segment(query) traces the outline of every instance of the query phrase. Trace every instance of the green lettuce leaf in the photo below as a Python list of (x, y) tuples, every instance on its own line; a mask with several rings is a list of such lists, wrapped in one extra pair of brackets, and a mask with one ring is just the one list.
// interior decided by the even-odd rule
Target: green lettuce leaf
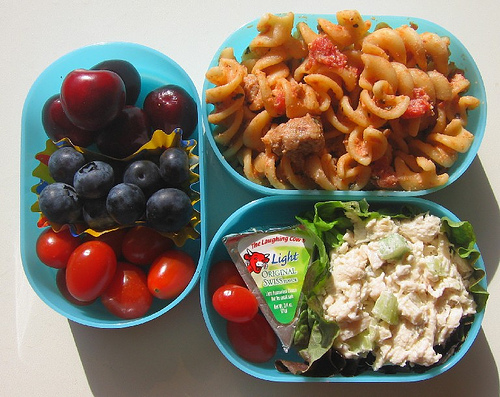
[(334, 322), (327, 321), (320, 313), (322, 313), (321, 306), (317, 298), (311, 298), (304, 306), (299, 318), (294, 337), (293, 345), (299, 350), (299, 354), (303, 359), (305, 363), (299, 363), (287, 360), (278, 360), (275, 367), (282, 372), (290, 372), (294, 374), (317, 376), (317, 371), (314, 367), (332, 348), (334, 340), (338, 336), (339, 330), (338, 325)]
[(478, 283), (486, 276), (484, 270), (474, 266), (480, 256), (480, 252), (475, 248), (476, 244), (476, 237), (472, 225), (466, 221), (461, 221), (457, 222), (453, 221), (447, 217), (442, 217), (442, 229), (452, 244), (455, 251), (460, 257), (469, 261), (473, 268), (473, 272), (471, 276), (471, 282), (469, 290), (473, 294), (477, 307), (476, 311), (480, 312), (484, 309), (489, 296), (488, 292)]

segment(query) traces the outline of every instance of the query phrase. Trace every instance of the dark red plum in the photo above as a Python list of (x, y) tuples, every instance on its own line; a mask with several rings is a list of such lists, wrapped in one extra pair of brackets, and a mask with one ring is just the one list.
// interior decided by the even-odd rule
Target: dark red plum
[(96, 143), (101, 153), (116, 158), (124, 158), (132, 154), (151, 139), (151, 132), (149, 120), (146, 114), (141, 108), (133, 106), (126, 106), (119, 114), (115, 120), (106, 127), (102, 129), (96, 139)]
[(179, 86), (170, 84), (158, 88), (150, 92), (146, 97), (144, 101), (143, 108), (150, 118), (151, 125), (154, 130), (159, 129), (169, 133), (176, 128), (181, 128), (183, 131), (183, 137), (189, 137), (194, 131), (198, 123), (197, 106), (193, 98), (188, 94), (186, 90)]
[(42, 110), (42, 124), (47, 135), (52, 141), (56, 142), (64, 138), (67, 138), (75, 145), (83, 147), (88, 147), (94, 142), (97, 134), (93, 131), (87, 131), (76, 126), (72, 123), (64, 112), (59, 94), (55, 94), (46, 101)]
[(119, 75), (114, 72), (106, 70), (91, 70), (77, 69), (70, 72), (65, 78), (61, 87), (61, 100), (63, 109), (70, 121), (75, 125), (85, 130), (95, 131), (104, 127), (116, 118), (125, 105), (126, 95), (124, 82)]
[(106, 60), (92, 67), (93, 70), (107, 70), (112, 71), (119, 75), (124, 82), (126, 93), (126, 105), (135, 105), (141, 90), (141, 76), (135, 67), (128, 61), (117, 59), (109, 59), (111, 60)]

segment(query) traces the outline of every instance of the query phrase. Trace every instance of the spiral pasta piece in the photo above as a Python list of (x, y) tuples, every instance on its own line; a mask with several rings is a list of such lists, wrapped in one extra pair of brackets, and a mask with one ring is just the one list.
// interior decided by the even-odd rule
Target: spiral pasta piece
[(234, 59), (231, 52), (225, 54), (229, 57), (220, 57), (218, 65), (210, 69), (206, 75), (207, 80), (215, 84), (215, 87), (206, 90), (205, 94), (207, 103), (214, 104), (214, 109), (208, 116), (209, 122), (218, 126), (216, 130), (217, 134), (214, 138), (220, 145), (227, 146), (238, 132), (242, 124), (244, 111), (243, 109), (245, 96), (242, 84), (246, 74), (246, 69)]
[(441, 73), (447, 75), (449, 71), (449, 38), (445, 37), (441, 37), (435, 33), (429, 32), (425, 32), (421, 34), (422, 40), (427, 56), (431, 58), (433, 63), (436, 70)]
[(334, 183), (329, 179), (322, 165), (320, 157), (317, 155), (312, 155), (307, 158), (305, 168), (306, 174), (320, 187), (325, 190), (338, 190)]
[(436, 166), (431, 160), (424, 157), (413, 157), (413, 156), (400, 153), (395, 159), (394, 163), (397, 176), (399, 182), (404, 189), (410, 191), (427, 189), (445, 184), (448, 180), (449, 176), (445, 173), (437, 175)]
[(263, 141), (262, 143), (262, 138), (268, 130), (272, 119), (269, 113), (265, 110), (256, 115), (249, 123), (243, 132), (243, 144), (245, 147), (259, 151), (263, 151), (265, 147)]
[(344, 96), (343, 90), (341, 84), (333, 78), (323, 74), (318, 74), (317, 73), (313, 74), (305, 75), (304, 80), (308, 85), (314, 89), (317, 95), (318, 99), (320, 103), (319, 110), (324, 113), (329, 107), (332, 102), (332, 98), (339, 100)]
[(359, 47), (362, 40), (368, 33), (372, 23), (368, 20), (365, 21), (357, 10), (341, 10), (336, 13), (336, 17), (339, 25), (345, 28), (351, 35), (353, 44), (355, 47)]
[(244, 111), (242, 108), (238, 108), (232, 115), (232, 117), (227, 117), (224, 119), (225, 125), (225, 129), (218, 133), (214, 136), (214, 140), (219, 144), (224, 146), (228, 146), (233, 138), (238, 132), (239, 128), (242, 124)]
[(454, 150), (441, 144), (430, 144), (417, 139), (411, 141), (410, 146), (414, 153), (420, 153), (426, 157), (430, 159), (440, 166), (448, 168), (452, 166), (456, 160), (457, 156), (457, 152)]
[(371, 174), (371, 170), (369, 166), (361, 165), (348, 153), (346, 153), (339, 158), (337, 164), (337, 171), (339, 178), (338, 187), (342, 190), (361, 190), (368, 184)]
[(417, 67), (423, 70), (427, 70), (427, 60), (426, 51), (422, 39), (415, 29), (407, 25), (404, 25), (395, 29), (396, 31), (401, 37), (405, 46), (407, 56), (407, 60), (406, 65), (409, 67)]
[(304, 190), (314, 189), (317, 185), (310, 179), (301, 174), (294, 171), (292, 163), (288, 156), (283, 156), (280, 163), (280, 172), (283, 176), (295, 189)]
[(474, 135), (465, 129), (459, 119), (453, 119), (445, 128), (442, 133), (436, 132), (431, 133), (428, 137), (428, 142), (434, 142), (439, 143), (449, 148), (461, 153), (465, 153), (469, 149), (472, 144), (474, 137)]
[[(348, 47), (354, 44), (355, 37), (351, 33), (345, 26), (339, 25), (332, 22), (326, 19), (322, 18), (318, 18), (318, 26), (321, 31), (328, 35), (332, 42), (339, 48), (343, 49)], [(308, 35), (312, 38), (312, 33)], [(304, 30), (306, 28), (303, 26)], [(313, 40), (309, 40), (309, 42)]]
[(371, 34), (365, 37), (362, 43), (362, 53), (380, 56), (390, 60), (404, 64), (406, 64), (406, 48), (402, 37), (396, 31), (391, 28), (382, 28), (375, 31)]
[(282, 78), (277, 82), (277, 86), (282, 91), (284, 96), (285, 112), (286, 116), (290, 119), (302, 117), (308, 114), (321, 114), (320, 106), (316, 92), (312, 87), (304, 83), (298, 83), (294, 80), (289, 80)]
[(293, 13), (290, 12), (282, 16), (275, 15), (268, 13), (262, 17), (257, 25), (257, 30), (259, 31), (259, 35), (254, 38), (250, 44), (250, 49), (266, 47), (268, 48), (273, 47), (277, 47), (284, 44), (289, 38), (293, 29), (294, 17)]
[(265, 162), (265, 173), (266, 177), (271, 185), (275, 188), (280, 189), (288, 189), (289, 185), (278, 177), (277, 167), (276, 166), (277, 156), (271, 153), (266, 152), (265, 157), (266, 161)]
[(388, 145), (387, 139), (383, 132), (373, 127), (361, 128), (363, 127), (357, 127), (349, 134), (347, 146), (347, 151), (354, 160), (360, 164), (366, 166), (379, 159), (384, 155), (387, 149)]
[(221, 124), (230, 117), (237, 111), (242, 108), (244, 100), (243, 90), (239, 85), (236, 91), (231, 93), (233, 95), (225, 99), (224, 101), (218, 102), (217, 101), (215, 109), (208, 117), (208, 121), (213, 124)]
[(257, 161), (254, 163), (252, 156), (252, 150), (247, 147), (243, 147), (238, 154), (239, 160), (243, 167), (243, 172), (246, 177), (251, 181), (257, 184), (261, 185), (265, 185), (267, 181), (265, 178), (265, 173), (261, 171), (263, 167), (259, 167), (259, 162)]
[(391, 64), (386, 58), (370, 54), (363, 54), (361, 57), (364, 67), (359, 79), (359, 86), (366, 90), (372, 90), (375, 83), (379, 81), (386, 81), (391, 87), (393, 92), (396, 92), (398, 88), (398, 76)]
[(410, 103), (410, 97), (403, 95), (397, 96), (386, 93), (376, 100), (373, 96), (371, 96), (368, 90), (363, 90), (360, 95), (360, 100), (369, 111), (379, 117), (387, 120), (396, 119), (403, 116)]

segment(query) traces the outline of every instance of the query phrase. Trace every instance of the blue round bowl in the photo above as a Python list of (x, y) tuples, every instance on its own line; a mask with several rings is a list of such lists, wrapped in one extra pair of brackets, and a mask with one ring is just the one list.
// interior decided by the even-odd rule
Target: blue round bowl
[[(59, 292), (55, 282), (56, 270), (48, 267), (41, 263), (36, 254), (35, 243), (42, 230), (37, 227), (39, 213), (31, 212), (31, 207), (37, 200), (36, 194), (31, 191), (31, 187), (40, 181), (31, 174), (38, 164), (35, 155), (44, 150), (48, 138), (42, 126), (41, 111), (47, 99), (60, 91), (61, 84), (67, 74), (77, 68), (89, 68), (106, 59), (122, 59), (131, 62), (141, 74), (142, 85), (137, 104), (142, 104), (146, 95), (152, 90), (166, 84), (175, 84), (184, 88), (195, 100), (200, 110), (199, 96), (193, 83), (184, 70), (170, 58), (157, 51), (139, 44), (123, 42), (111, 42), (92, 45), (80, 48), (61, 57), (45, 69), (33, 84), (26, 98), (22, 115), (21, 170), (20, 242), (23, 267), (29, 283), (40, 298), (52, 309), (71, 320), (86, 325), (99, 328), (123, 328), (145, 323), (167, 312), (182, 301), (198, 282), (201, 268), (201, 238), (187, 241), (181, 249), (190, 254), (197, 264), (195, 275), (184, 291), (174, 300), (155, 300), (149, 312), (141, 318), (126, 320), (118, 318), (109, 313), (99, 300), (88, 306), (76, 306), (68, 302)], [(201, 111), (198, 111), (198, 129), (191, 137), (198, 141), (201, 134)]]
[[(353, 199), (361, 197), (389, 196), (402, 197), (425, 195), (447, 187), (460, 177), (467, 169), (475, 158), (483, 138), (487, 117), (486, 94), (484, 84), (478, 68), (472, 56), (463, 44), (452, 33), (440, 26), (430, 21), (418, 18), (397, 16), (364, 16), (365, 20), (370, 19), (373, 28), (379, 23), (385, 23), (394, 28), (402, 25), (417, 24), (420, 32), (433, 32), (441, 36), (449, 37), (451, 41), (449, 48), (451, 52), (450, 60), (455, 63), (457, 67), (464, 70), (466, 78), (470, 81), (471, 85), (467, 95), (472, 95), (480, 100), (480, 106), (469, 113), (467, 130), (474, 134), (475, 138), (471, 147), (466, 153), (459, 154), (457, 160), (452, 167), (448, 169), (449, 179), (444, 185), (429, 189), (414, 191), (396, 191), (386, 190), (364, 191), (332, 191), (327, 193), (332, 197), (340, 196), (348, 196)], [(244, 188), (262, 195), (290, 195), (294, 196), (315, 195), (327, 191), (315, 190), (282, 190), (259, 185), (249, 180), (233, 168), (223, 156), (221, 151), (213, 137), (214, 125), (210, 124), (207, 118), (213, 109), (213, 105), (205, 103), (205, 91), (214, 86), (205, 79), (202, 95), (202, 109), (204, 126), (208, 141), (218, 159), (231, 178)], [(221, 50), (227, 47), (232, 47), (237, 58), (242, 54), (255, 36), (259, 33), (256, 27), (260, 19), (256, 19), (237, 30), (224, 41), (212, 59), (209, 68), (217, 65)], [(318, 18), (323, 18), (334, 21), (336, 16), (328, 14), (295, 14), (295, 22), (305, 22), (312, 28), (316, 27)]]
[[(278, 372), (274, 366), (274, 360), (283, 359), (302, 361), (300, 357), (294, 353), (285, 354), (279, 347), (275, 356), (268, 362), (261, 364), (255, 364), (242, 359), (234, 350), (229, 342), (226, 332), (226, 322), (213, 308), (208, 290), (208, 277), (211, 266), (220, 260), (229, 259), (228, 253), (222, 242), (222, 238), (229, 234), (242, 232), (252, 228), (289, 226), (297, 223), (295, 217), (303, 212), (312, 210), (315, 202), (332, 200), (331, 196), (325, 195), (297, 197), (293, 196), (274, 196), (261, 198), (247, 204), (230, 216), (217, 231), (206, 253), (200, 281), (200, 298), (203, 315), (208, 329), (216, 345), (228, 360), (239, 369), (248, 374), (260, 379), (278, 382), (343, 382), (347, 383), (370, 382), (408, 382), (429, 379), (443, 373), (452, 367), (464, 356), (471, 346), (479, 332), (484, 314), (484, 310), (477, 314), (464, 342), (459, 348), (446, 362), (423, 373), (406, 373), (386, 374), (378, 372), (366, 372), (353, 377), (334, 376), (330, 377), (308, 377)], [(439, 217), (447, 216), (454, 221), (458, 221), (457, 217), (447, 209), (436, 203), (420, 198), (413, 197), (401, 198), (391, 197), (387, 198), (373, 197), (368, 199), (369, 204), (386, 205), (412, 205)], [(485, 269), (483, 260), (480, 257), (474, 266)], [(352, 196), (337, 196), (334, 200), (352, 200)], [(487, 288), (487, 281), (485, 276), (480, 283), (483, 288)]]

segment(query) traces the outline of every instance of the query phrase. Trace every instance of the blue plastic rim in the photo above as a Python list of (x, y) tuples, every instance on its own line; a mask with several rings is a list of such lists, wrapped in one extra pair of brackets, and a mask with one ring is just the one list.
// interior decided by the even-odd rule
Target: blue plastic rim
[[(457, 160), (448, 171), (449, 179), (446, 184), (429, 189), (416, 191), (388, 191), (383, 190), (371, 191), (333, 191), (327, 193), (332, 197), (339, 195), (353, 198), (383, 196), (393, 196), (397, 197), (420, 196), (440, 190), (448, 186), (460, 177), (467, 169), (474, 159), (479, 149), (485, 130), (487, 115), (486, 94), (484, 84), (478, 68), (473, 58), (465, 46), (452, 33), (440, 26), (430, 21), (418, 18), (395, 16), (363, 16), (363, 19), (372, 21), (372, 29), (379, 23), (385, 23), (394, 28), (402, 25), (417, 24), (419, 32), (433, 32), (441, 36), (449, 37), (451, 41), (449, 48), (451, 52), (450, 60), (455, 63), (457, 67), (464, 70), (466, 78), (470, 81), (471, 85), (467, 95), (472, 95), (480, 100), (480, 106), (469, 113), (467, 129), (476, 136), (468, 152), (459, 155)], [(214, 125), (208, 123), (207, 117), (214, 107), (205, 102), (205, 91), (213, 86), (205, 79), (202, 95), (202, 109), (204, 126), (209, 143), (218, 159), (233, 180), (245, 188), (263, 195), (315, 195), (326, 191), (310, 190), (282, 190), (259, 185), (248, 180), (234, 169), (223, 156), (213, 137)], [(221, 50), (228, 47), (233, 47), (236, 58), (241, 61), (241, 55), (254, 37), (258, 34), (256, 27), (259, 19), (255, 19), (237, 30), (226, 39), (215, 54), (210, 64), (209, 68), (217, 65)], [(323, 18), (334, 21), (336, 16), (329, 14), (295, 14), (295, 23), (306, 22), (313, 30), (317, 25), (317, 18)]]
[[(191, 79), (179, 65), (167, 56), (153, 49), (139, 44), (124, 42), (111, 42), (92, 45), (77, 49), (59, 58), (44, 70), (33, 84), (26, 98), (22, 115), (21, 156), (21, 179), (20, 238), (21, 254), (24, 271), (31, 286), (40, 298), (52, 309), (71, 320), (81, 324), (101, 328), (123, 328), (145, 323), (167, 312), (182, 301), (198, 282), (203, 261), (203, 251), (201, 247), (203, 236), (195, 240), (188, 240), (181, 249), (190, 254), (197, 264), (195, 275), (184, 291), (174, 300), (155, 300), (149, 312), (143, 317), (131, 320), (120, 319), (110, 314), (99, 301), (89, 306), (74, 306), (63, 298), (57, 288), (55, 281), (56, 270), (43, 265), (36, 256), (35, 243), (41, 231), (37, 226), (39, 214), (31, 211), (31, 206), (36, 200), (36, 195), (31, 192), (31, 187), (40, 181), (31, 175), (38, 162), (34, 156), (45, 148), (45, 143), (48, 138), (44, 131), (41, 120), (41, 111), (46, 100), (51, 96), (59, 92), (64, 77), (71, 71), (77, 68), (89, 68), (106, 59), (120, 59), (130, 61), (140, 73), (142, 80), (141, 92), (137, 101), (139, 107), (143, 103), (145, 96), (152, 90), (165, 84), (175, 84), (184, 88), (195, 100), (199, 109), (201, 109), (198, 93)], [(198, 111), (198, 128), (190, 137), (199, 141), (202, 129), (201, 111)], [(198, 147), (193, 151), (198, 155)], [(198, 182), (194, 189), (199, 190)], [(196, 229), (202, 228), (200, 223)]]
[[(301, 359), (292, 352), (292, 358), (279, 349), (274, 358), (263, 364), (250, 363), (238, 356), (229, 343), (226, 332), (225, 321), (213, 309), (208, 289), (208, 277), (211, 265), (220, 260), (229, 259), (227, 251), (221, 240), (227, 234), (242, 232), (253, 227), (274, 226), (287, 226), (296, 224), (295, 216), (304, 211), (312, 210), (315, 203), (319, 201), (327, 201), (333, 198), (328, 195), (298, 197), (292, 196), (274, 196), (261, 198), (247, 204), (230, 216), (217, 231), (207, 251), (205, 258), (205, 265), (202, 270), (200, 282), (200, 298), (203, 315), (209, 331), (215, 343), (227, 359), (235, 366), (244, 372), (257, 378), (277, 382), (342, 382), (346, 383), (371, 382), (408, 382), (429, 379), (443, 373), (455, 365), (467, 352), (475, 340), (480, 329), (484, 314), (484, 310), (476, 315), (466, 339), (457, 352), (441, 365), (419, 374), (413, 373), (384, 374), (376, 372), (366, 372), (353, 377), (346, 377), (338, 376), (313, 378), (278, 372), (274, 367), (274, 361), (278, 358)], [(370, 204), (382, 205), (412, 205), (439, 217), (445, 216), (455, 221), (459, 221), (456, 215), (440, 205), (424, 199), (415, 197), (400, 198), (392, 197), (386, 198), (372, 197), (367, 199)], [(334, 200), (352, 200), (352, 196), (338, 196)], [(484, 260), (480, 257), (476, 265), (484, 270)], [(486, 277), (480, 283), (484, 288), (488, 287)]]

